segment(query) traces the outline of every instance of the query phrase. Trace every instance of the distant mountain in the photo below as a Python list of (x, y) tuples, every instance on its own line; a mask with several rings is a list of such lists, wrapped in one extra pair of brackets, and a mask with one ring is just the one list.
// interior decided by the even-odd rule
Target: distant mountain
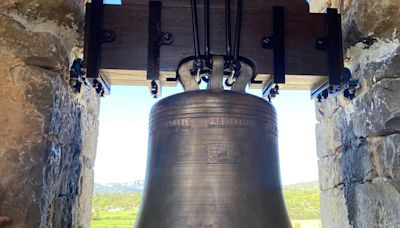
[[(100, 184), (96, 183), (94, 187), (94, 193), (98, 193), (102, 194), (107, 193), (138, 193), (143, 191), (144, 187), (144, 181), (142, 180), (138, 180), (140, 181), (136, 181), (128, 183), (118, 183)], [(319, 185), (318, 181), (313, 181), (315, 182), (307, 182), (294, 184), (283, 186), (284, 190), (294, 190), (292, 189), (301, 190), (299, 189), (308, 190), (317, 190), (319, 189)]]
[(144, 188), (144, 183), (143, 179), (138, 181), (134, 181), (129, 183), (115, 183), (101, 184), (95, 183), (94, 188), (94, 193), (104, 194), (105, 193), (121, 193), (119, 194), (128, 193), (135, 193), (142, 192)]

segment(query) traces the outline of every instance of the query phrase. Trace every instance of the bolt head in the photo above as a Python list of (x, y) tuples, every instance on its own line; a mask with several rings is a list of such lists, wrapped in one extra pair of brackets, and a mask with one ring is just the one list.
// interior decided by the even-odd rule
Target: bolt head
[(165, 33), (164, 35), (164, 39), (167, 40), (168, 40), (172, 37), (171, 36), (169, 33)]
[(261, 44), (264, 49), (271, 49), (273, 44), (272, 39), (271, 37), (263, 37), (261, 41)]

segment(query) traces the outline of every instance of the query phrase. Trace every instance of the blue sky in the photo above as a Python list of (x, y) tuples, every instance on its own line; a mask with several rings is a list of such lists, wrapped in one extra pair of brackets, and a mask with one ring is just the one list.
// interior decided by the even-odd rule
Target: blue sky
[[(100, 115), (100, 129), (95, 169), (95, 182), (102, 183), (119, 182), (123, 183), (138, 180), (143, 180), (145, 175), (148, 132), (148, 118), (152, 105), (159, 100), (151, 98), (147, 87), (113, 86), (111, 95), (102, 99)], [(278, 113), (279, 143), (282, 182), (286, 184), (318, 180), (318, 171), (315, 138), (315, 107), (308, 91), (281, 91), (281, 95), (272, 101)], [(163, 88), (163, 97), (183, 91), (179, 87), (174, 88)], [(260, 94), (259, 90), (253, 90), (249, 93)]]

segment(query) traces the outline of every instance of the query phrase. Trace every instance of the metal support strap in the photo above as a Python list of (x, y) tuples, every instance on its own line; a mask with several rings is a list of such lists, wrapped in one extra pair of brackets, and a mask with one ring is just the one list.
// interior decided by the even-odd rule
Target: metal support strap
[(325, 37), (318, 38), (316, 44), (317, 49), (328, 52), (327, 53), (328, 77), (329, 77), (328, 81), (330, 86), (337, 86), (341, 85), (344, 69), (343, 56), (342, 41), (341, 16), (336, 9), (328, 8), (325, 17)]
[(286, 69), (285, 52), (285, 25), (284, 27), (285, 22), (284, 7), (273, 7), (273, 35), (271, 36), (262, 38), (262, 47), (265, 49), (272, 49), (273, 51), (274, 78), (274, 83), (279, 84), (284, 84), (285, 82)]
[(84, 64), (87, 69), (87, 78), (98, 78), (101, 60), (101, 55), (102, 43), (108, 43), (113, 42), (115, 38), (115, 34), (113, 31), (104, 29), (103, 24), (104, 11), (103, 0), (92, 0), (92, 3), (88, 3), (86, 6), (85, 31), (85, 59)]
[(160, 68), (160, 45), (170, 45), (173, 40), (171, 34), (167, 33), (163, 33), (161, 30), (161, 18), (162, 2), (158, 1), (149, 1), (149, 13), (148, 36), (148, 43), (147, 66), (147, 80), (151, 82), (151, 94), (157, 97), (159, 92)]

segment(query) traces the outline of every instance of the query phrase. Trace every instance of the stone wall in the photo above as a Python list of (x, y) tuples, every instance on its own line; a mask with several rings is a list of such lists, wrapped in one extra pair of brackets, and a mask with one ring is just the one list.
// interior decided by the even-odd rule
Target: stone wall
[(69, 67), (73, 59), (80, 56), (82, 43), (83, 3), (79, 0), (0, 0), (0, 174), (0, 216), (7, 216), (13, 221), (0, 227), (89, 227), (93, 178), (93, 165), (96, 148), (98, 127), (99, 98), (91, 88), (85, 88), (79, 93), (74, 93), (68, 84)]
[[(343, 26), (346, 55), (346, 66), (351, 69), (354, 79), (359, 79), (362, 87), (357, 93), (357, 97), (352, 101), (347, 101), (341, 96), (317, 104), (317, 118), (320, 123), (316, 126), (320, 176), (320, 186), (322, 191), (321, 202), (323, 227), (335, 228), (352, 227), (366, 228), (373, 227), (400, 227), (400, 54), (400, 1), (396, 0), (344, 0), (337, 3), (343, 15)], [(329, 1), (319, 0), (313, 0), (315, 9), (324, 5), (329, 5)]]

